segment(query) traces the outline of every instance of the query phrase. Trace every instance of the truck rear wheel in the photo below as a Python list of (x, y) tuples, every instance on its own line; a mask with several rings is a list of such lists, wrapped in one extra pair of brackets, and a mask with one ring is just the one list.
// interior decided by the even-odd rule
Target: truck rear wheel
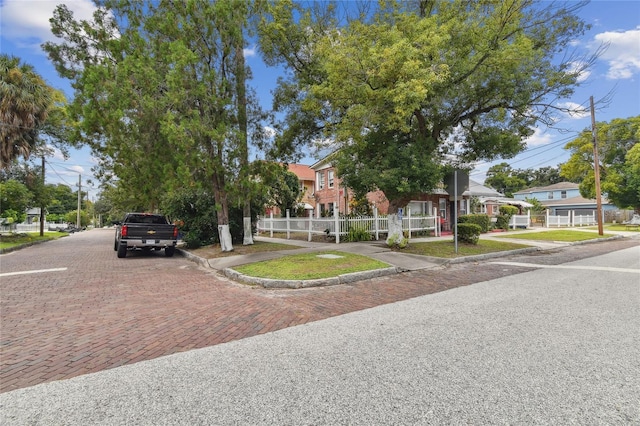
[(171, 257), (174, 255), (175, 251), (175, 247), (173, 246), (167, 246), (169, 247), (165, 247), (165, 256), (167, 257)]
[(126, 244), (120, 244), (118, 247), (117, 253), (117, 257), (120, 258), (125, 258), (127, 253), (127, 248)]

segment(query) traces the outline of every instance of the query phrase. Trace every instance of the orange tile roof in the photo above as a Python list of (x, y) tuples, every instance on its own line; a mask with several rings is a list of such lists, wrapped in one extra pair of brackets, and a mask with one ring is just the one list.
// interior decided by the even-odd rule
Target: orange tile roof
[(287, 169), (297, 175), (300, 180), (304, 180), (313, 181), (315, 180), (315, 171), (306, 165), (298, 164), (289, 164)]

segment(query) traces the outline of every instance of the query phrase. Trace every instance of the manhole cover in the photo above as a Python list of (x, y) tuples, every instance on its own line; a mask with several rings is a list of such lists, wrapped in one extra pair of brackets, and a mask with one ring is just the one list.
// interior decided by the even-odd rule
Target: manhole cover
[(322, 254), (316, 256), (320, 258), (330, 259), (334, 259), (343, 258), (344, 256), (337, 255), (333, 254)]

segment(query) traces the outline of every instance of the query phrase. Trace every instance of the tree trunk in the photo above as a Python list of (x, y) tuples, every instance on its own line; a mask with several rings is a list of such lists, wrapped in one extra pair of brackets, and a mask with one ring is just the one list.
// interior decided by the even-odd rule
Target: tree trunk
[(387, 245), (394, 245), (403, 238), (402, 221), (397, 213), (389, 213), (388, 216), (388, 235), (386, 241)]
[(400, 199), (398, 200), (389, 200), (388, 219), (388, 234), (386, 244), (390, 246), (397, 245), (404, 238), (402, 226), (402, 221), (398, 213), (400, 208), (404, 206), (408, 203), (408, 200)]
[(213, 189), (215, 202), (216, 206), (218, 230), (221, 249), (224, 252), (229, 252), (233, 250), (232, 240), (229, 227), (229, 220), (227, 195), (224, 186), (224, 177), (221, 172), (216, 171), (213, 175)]
[(253, 245), (254, 243), (252, 232), (252, 224), (250, 208), (250, 201), (247, 200), (244, 205), (243, 212), (243, 223), (244, 227), (243, 238), (243, 245)]
[(241, 183), (243, 198), (243, 245), (250, 245), (254, 244), (252, 233), (251, 218), (251, 195), (249, 179), (248, 141), (247, 122), (247, 113), (246, 80), (244, 53), (244, 39), (240, 31), (240, 35), (237, 39), (235, 49), (235, 64), (237, 107), (237, 115), (240, 138), (240, 147), (241, 151), (240, 162), (241, 165), (239, 178)]

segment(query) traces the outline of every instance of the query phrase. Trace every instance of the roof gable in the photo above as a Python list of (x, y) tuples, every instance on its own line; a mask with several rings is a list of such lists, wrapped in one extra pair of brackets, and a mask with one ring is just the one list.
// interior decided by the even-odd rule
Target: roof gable
[(558, 183), (543, 187), (534, 187), (515, 192), (514, 194), (528, 194), (536, 192), (549, 192), (551, 191), (562, 190), (579, 189), (579, 184), (570, 182), (560, 182)]
[(288, 170), (293, 173), (301, 180), (314, 181), (315, 179), (315, 172), (310, 166), (299, 164), (288, 164)]

